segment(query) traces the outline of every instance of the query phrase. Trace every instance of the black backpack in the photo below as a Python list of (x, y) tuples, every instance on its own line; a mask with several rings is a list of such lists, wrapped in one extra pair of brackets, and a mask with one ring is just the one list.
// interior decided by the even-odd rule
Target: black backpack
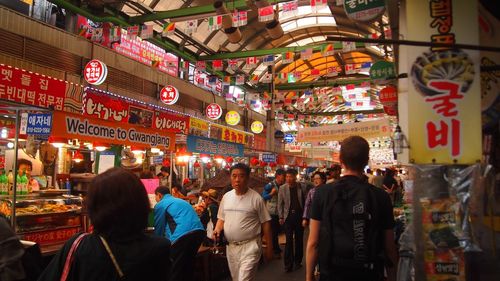
[(382, 249), (381, 245), (382, 241), (377, 212), (377, 202), (374, 187), (360, 179), (349, 178), (349, 179), (342, 178), (331, 186), (321, 220), (319, 253), (322, 263), (331, 268), (338, 268), (359, 270), (378, 271), (383, 267), (383, 258), (381, 258)]

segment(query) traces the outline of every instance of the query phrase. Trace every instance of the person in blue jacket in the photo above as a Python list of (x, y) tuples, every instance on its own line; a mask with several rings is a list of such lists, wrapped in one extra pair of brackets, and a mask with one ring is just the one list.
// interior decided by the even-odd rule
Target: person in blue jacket
[(154, 233), (171, 241), (171, 254), (172, 264), (170, 281), (193, 280), (193, 275), (194, 271), (192, 270), (198, 250), (206, 235), (204, 228), (200, 220), (193, 207), (187, 202), (181, 199), (173, 197), (166, 186), (160, 186), (155, 190), (155, 194), (157, 203), (154, 208)]
[(275, 258), (279, 258), (281, 254), (281, 250), (279, 244), (278, 237), (280, 230), (278, 211), (277, 207), (278, 203), (278, 193), (279, 187), (285, 183), (285, 170), (281, 169), (277, 169), (275, 173), (275, 179), (264, 187), (263, 191), (261, 195), (266, 203), (267, 208), (270, 214), (271, 218), (272, 240)]

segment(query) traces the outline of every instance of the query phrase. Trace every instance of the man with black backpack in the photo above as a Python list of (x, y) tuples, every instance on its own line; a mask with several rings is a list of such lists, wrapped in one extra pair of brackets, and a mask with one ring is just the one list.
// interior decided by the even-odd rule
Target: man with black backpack
[(394, 219), (391, 201), (386, 192), (367, 183), (363, 178), (363, 170), (369, 159), (369, 144), (364, 138), (357, 136), (351, 136), (342, 141), (340, 152), (340, 161), (345, 175), (333, 184), (326, 185), (317, 191), (313, 200), (306, 256), (306, 281), (314, 281), (314, 268), (319, 258), (320, 281), (384, 281), (384, 267), (387, 274), (387, 281), (394, 281), (396, 277), (397, 254), (394, 239)]

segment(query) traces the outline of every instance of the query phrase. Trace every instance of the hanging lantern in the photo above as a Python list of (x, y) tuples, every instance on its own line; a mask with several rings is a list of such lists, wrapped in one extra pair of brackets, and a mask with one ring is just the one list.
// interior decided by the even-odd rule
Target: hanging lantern
[(263, 161), (261, 161), (260, 164), (261, 167), (263, 167), (267, 166), (267, 163)]
[(210, 162), (206, 163), (206, 167), (207, 169), (211, 169), (213, 165), (211, 164), (213, 163)]
[(72, 159), (74, 162), (79, 163), (83, 161), (84, 159), (83, 155), (78, 150), (74, 152)]
[(252, 157), (250, 161), (250, 163), (252, 166), (256, 166), (258, 165), (260, 161), (255, 157)]
[(277, 166), (277, 163), (276, 162), (273, 162), (269, 163), (269, 165), (272, 169), (273, 168)]
[(199, 168), (201, 166), (199, 162), (197, 161), (195, 161), (193, 165), (195, 169), (196, 168)]
[(164, 159), (162, 163), (163, 166), (167, 167), (171, 166), (169, 165), (171, 164), (169, 159)]
[(230, 164), (234, 162), (234, 159), (233, 158), (229, 156), (229, 157), (226, 158), (226, 162)]

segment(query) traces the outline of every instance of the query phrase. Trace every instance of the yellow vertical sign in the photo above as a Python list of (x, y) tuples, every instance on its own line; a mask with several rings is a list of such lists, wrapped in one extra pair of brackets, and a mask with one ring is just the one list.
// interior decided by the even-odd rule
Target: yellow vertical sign
[(33, 4), (33, 0), (21, 0), (21, 2), (23, 2), (29, 5), (32, 5)]
[[(481, 125), (480, 64), (478, 51), (449, 49), (445, 48), (408, 47), (408, 58), (411, 69), (409, 77), (409, 105), (408, 110), (409, 122), (410, 160), (418, 164), (436, 163), (447, 164), (471, 164), (481, 159)], [(455, 43), (479, 45), (477, 17), (477, 1), (442, 0), (440, 1), (407, 1), (407, 26), (408, 32), (406, 38), (410, 40), (443, 43)]]

